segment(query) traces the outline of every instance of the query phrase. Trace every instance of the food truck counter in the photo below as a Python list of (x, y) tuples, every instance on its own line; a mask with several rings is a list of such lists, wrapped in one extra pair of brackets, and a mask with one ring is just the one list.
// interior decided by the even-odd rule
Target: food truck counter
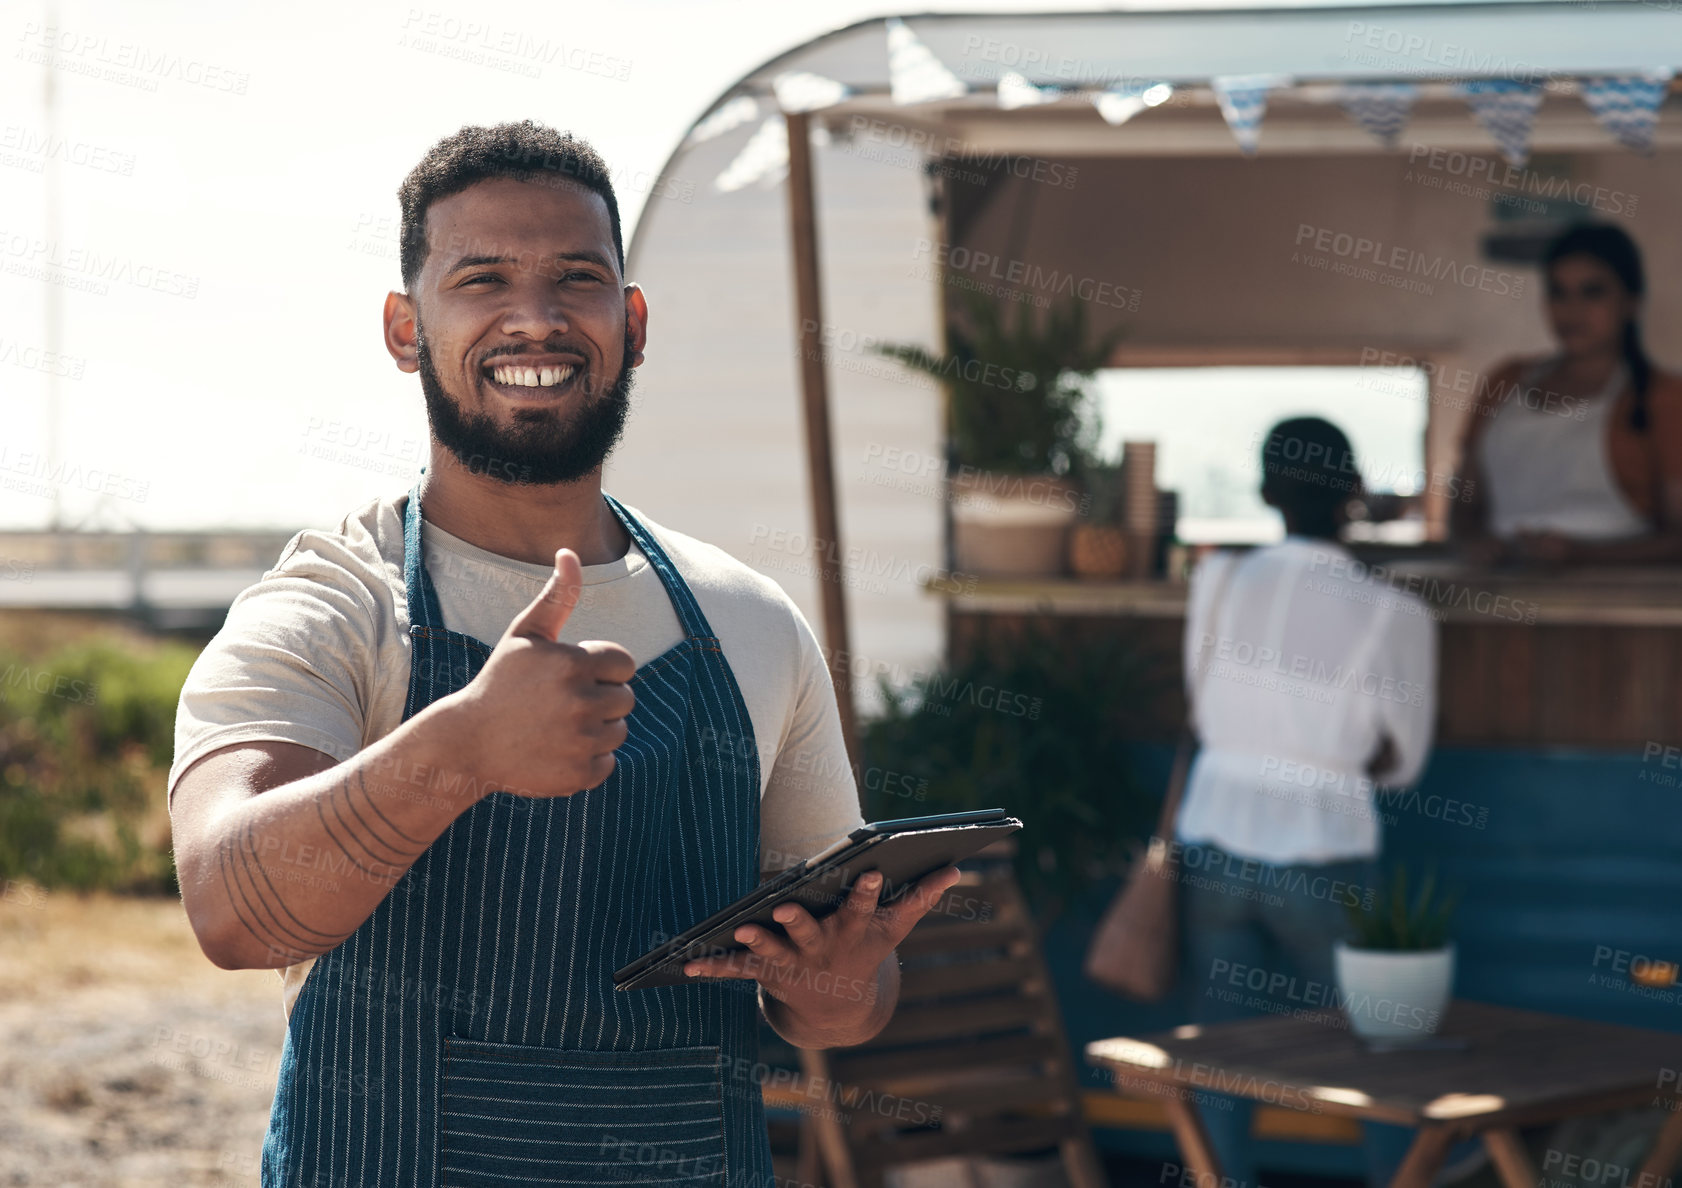
[[(1409, 591), (1423, 601), (1439, 624), (1438, 739), (1450, 744), (1615, 749), (1661, 745), (1682, 738), (1682, 566), (1552, 570), (1469, 567), (1436, 547), (1355, 546), (1356, 570), (1368, 569), (1375, 598)], [(1145, 651), (1160, 667), (1168, 693), (1142, 734), (1166, 738), (1183, 718), (1180, 650), (1187, 588), (1183, 581), (1010, 580), (976, 577), (947, 592), (949, 639), (955, 653), (965, 650), (983, 631), (1018, 628), (1050, 618), (1057, 631), (1081, 638), (1121, 637)]]

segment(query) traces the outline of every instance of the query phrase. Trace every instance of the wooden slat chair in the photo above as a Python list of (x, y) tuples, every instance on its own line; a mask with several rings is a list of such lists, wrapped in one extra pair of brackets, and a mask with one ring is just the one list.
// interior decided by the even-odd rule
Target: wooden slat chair
[(1072, 1188), (1101, 1188), (1106, 1182), (1083, 1118), (1076, 1076), (1053, 989), (1032, 923), (1009, 863), (1009, 842), (964, 862), (964, 876), (899, 947), (902, 978), (898, 1009), (886, 1029), (866, 1045), (800, 1054), (803, 1080), (766, 1101), (804, 1110), (829, 1188), (879, 1188), (889, 1166), (956, 1156), (1019, 1155), (1055, 1147)]

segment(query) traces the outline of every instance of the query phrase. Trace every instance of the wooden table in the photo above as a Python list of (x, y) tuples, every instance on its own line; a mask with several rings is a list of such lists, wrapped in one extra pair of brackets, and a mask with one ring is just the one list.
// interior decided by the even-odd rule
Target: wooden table
[(1538, 1176), (1517, 1128), (1663, 1101), (1673, 1110), (1633, 1185), (1660, 1185), (1682, 1157), (1682, 1035), (1628, 1028), (1456, 999), (1447, 1011), (1438, 1037), (1464, 1046), (1373, 1052), (1331, 1011), (1305, 1016), (1273, 1016), (1207, 1026), (1190, 1025), (1151, 1037), (1102, 1039), (1086, 1046), (1087, 1060), (1110, 1073), (1124, 1093), (1130, 1086), (1160, 1097), (1168, 1112), (1185, 1166), (1200, 1183), (1221, 1184), (1221, 1171), (1193, 1101), (1199, 1092), (1226, 1093), (1278, 1105), (1418, 1128), (1391, 1188), (1428, 1188), (1454, 1141), (1480, 1134), (1505, 1188), (1537, 1188)]

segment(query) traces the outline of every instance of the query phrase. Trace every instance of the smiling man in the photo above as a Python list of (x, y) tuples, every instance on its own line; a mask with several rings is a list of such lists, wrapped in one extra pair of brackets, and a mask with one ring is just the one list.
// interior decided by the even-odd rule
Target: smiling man
[(820, 921), (791, 904), (778, 910), (782, 931), (744, 927), (748, 958), (693, 963), (688, 984), (615, 993), (612, 971), (747, 892), (763, 874), (825, 848), (862, 822), (828, 674), (811, 629), (780, 588), (718, 549), (661, 527), (601, 491), (602, 464), (621, 434), (649, 330), (646, 296), (626, 280), (617, 205), (605, 164), (586, 143), (531, 122), (463, 129), (433, 147), (401, 186), (403, 291), (385, 298), (384, 343), (401, 371), (418, 373), (431, 427), (430, 465), (411, 492), (366, 502), (332, 530), (300, 532), (261, 581), (240, 596), (182, 690), (169, 793), (185, 909), (205, 954), (222, 967), (279, 969), (288, 1029), (263, 1160), (264, 1185), (767, 1183), (772, 1176), (755, 1068), (759, 1011), (796, 1046), (860, 1044), (887, 1023), (898, 993), (894, 947), (958, 875), (947, 867), (886, 908), (867, 875), (838, 912)]

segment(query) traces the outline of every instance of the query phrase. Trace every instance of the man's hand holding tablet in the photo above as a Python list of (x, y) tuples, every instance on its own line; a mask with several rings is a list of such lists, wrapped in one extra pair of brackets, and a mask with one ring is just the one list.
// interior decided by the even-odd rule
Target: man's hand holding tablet
[(784, 902), (771, 915), (787, 936), (755, 924), (743, 924), (732, 934), (748, 951), (690, 960), (683, 967), (688, 977), (752, 978), (760, 984), (766, 1017), (786, 1035), (785, 1021), (798, 1023), (801, 1034), (852, 1033), (861, 1026), (874, 1033), (868, 1022), (881, 1001), (892, 1003), (897, 995), (882, 993), (890, 976), (897, 984), (897, 967), (883, 962), (919, 921), (961, 877), (956, 866), (947, 866), (923, 877), (890, 905), (879, 903), (884, 876), (874, 871), (860, 875), (838, 910), (819, 920), (798, 903)]

